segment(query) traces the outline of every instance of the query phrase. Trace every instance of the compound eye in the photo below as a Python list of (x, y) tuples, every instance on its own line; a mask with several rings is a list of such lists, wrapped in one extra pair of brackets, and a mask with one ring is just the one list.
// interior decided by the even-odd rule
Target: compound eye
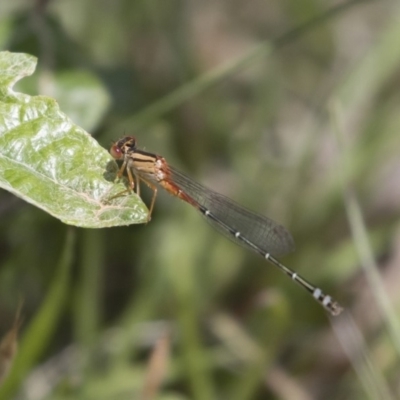
[(123, 154), (120, 148), (115, 143), (110, 149), (110, 153), (113, 158), (117, 160), (123, 158)]

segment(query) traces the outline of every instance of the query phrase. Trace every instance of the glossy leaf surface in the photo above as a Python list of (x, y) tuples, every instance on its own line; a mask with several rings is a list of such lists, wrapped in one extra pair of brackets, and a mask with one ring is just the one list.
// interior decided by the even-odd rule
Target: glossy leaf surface
[(44, 210), (67, 224), (83, 227), (98, 228), (145, 222), (147, 209), (137, 196), (122, 196), (109, 201), (110, 197), (126, 189), (122, 183), (114, 184), (114, 180), (117, 167), (105, 148), (101, 147), (87, 132), (72, 122), (70, 118), (63, 113), (54, 99), (43, 96), (31, 96), (16, 92), (11, 88), (18, 80), (33, 73), (36, 65), (36, 58), (25, 54), (15, 54), (7, 52), (0, 52), (0, 186), (28, 202)]

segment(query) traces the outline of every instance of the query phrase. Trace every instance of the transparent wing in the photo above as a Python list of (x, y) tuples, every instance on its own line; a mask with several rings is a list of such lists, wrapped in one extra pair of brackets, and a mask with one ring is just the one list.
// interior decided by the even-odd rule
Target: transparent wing
[(206, 217), (207, 220), (213, 227), (233, 241), (238, 244), (254, 251), (255, 249), (242, 240), (234, 236), (227, 228), (228, 226), (237, 232), (265, 253), (277, 256), (286, 254), (294, 250), (294, 241), (290, 233), (282, 226), (271, 219), (246, 209), (228, 198), (201, 185), (174, 168), (169, 167), (170, 176), (173, 182), (185, 193), (201, 206), (208, 210), (215, 218)]

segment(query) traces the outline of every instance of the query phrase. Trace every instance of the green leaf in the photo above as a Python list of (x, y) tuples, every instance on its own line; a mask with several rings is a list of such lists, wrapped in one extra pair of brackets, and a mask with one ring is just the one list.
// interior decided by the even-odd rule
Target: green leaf
[(95, 129), (103, 116), (109, 105), (109, 98), (107, 93), (100, 81), (94, 74), (88, 71), (80, 71), (72, 70), (59, 73), (55, 75), (53, 84), (54, 91), (54, 95), (57, 99), (62, 109), (66, 111), (71, 119), (76, 123), (88, 130)]
[(88, 131), (95, 129), (100, 123), (105, 113), (109, 106), (110, 101), (108, 93), (105, 87), (97, 76), (91, 72), (92, 71), (71, 69), (71, 70), (56, 71), (53, 73), (46, 73), (45, 77), (39, 78), (38, 74), (30, 78), (18, 82), (16, 88), (18, 91), (30, 94), (36, 94), (38, 85), (46, 87), (46, 93), (56, 98), (60, 107), (69, 117), (72, 121)]
[(145, 222), (147, 217), (147, 209), (141, 200), (135, 195), (121, 196), (109, 201), (111, 197), (125, 189), (122, 183), (116, 184), (112, 182), (116, 175), (117, 166), (110, 155), (86, 132), (60, 111), (58, 104), (54, 99), (43, 96), (31, 96), (13, 91), (12, 86), (21, 78), (32, 74), (36, 66), (36, 58), (31, 55), (0, 52), (0, 186), (28, 202), (44, 210), (67, 224), (90, 228), (97, 228), (132, 224)]

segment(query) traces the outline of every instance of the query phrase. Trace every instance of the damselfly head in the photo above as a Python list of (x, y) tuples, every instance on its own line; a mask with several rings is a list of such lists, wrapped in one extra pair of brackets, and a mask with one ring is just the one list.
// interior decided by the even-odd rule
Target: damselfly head
[(125, 154), (127, 154), (130, 152), (135, 151), (136, 147), (136, 141), (135, 137), (131, 136), (125, 136), (112, 145), (110, 149), (110, 153), (113, 158), (117, 160), (119, 160), (123, 158)]

